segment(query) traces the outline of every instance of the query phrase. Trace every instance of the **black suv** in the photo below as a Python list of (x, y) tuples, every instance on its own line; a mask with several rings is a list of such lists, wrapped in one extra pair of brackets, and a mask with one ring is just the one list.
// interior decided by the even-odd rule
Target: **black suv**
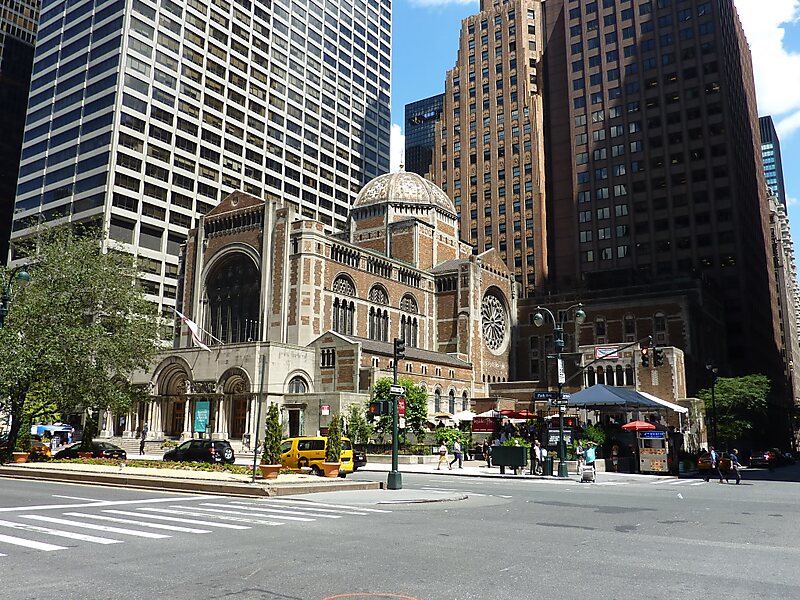
[(229, 441), (222, 440), (195, 439), (186, 441), (175, 448), (165, 453), (163, 457), (163, 461), (176, 461), (199, 462), (222, 463), (233, 464), (236, 457)]

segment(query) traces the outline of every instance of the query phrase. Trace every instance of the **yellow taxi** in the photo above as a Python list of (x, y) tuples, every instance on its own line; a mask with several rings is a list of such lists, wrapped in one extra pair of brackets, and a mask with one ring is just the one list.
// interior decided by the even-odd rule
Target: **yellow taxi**
[[(314, 473), (319, 475), (323, 474), (322, 464), (325, 460), (325, 454), (327, 438), (320, 436), (305, 436), (285, 439), (281, 442), (280, 451), (280, 463), (285, 468), (298, 469), (306, 467), (310, 467)], [(340, 476), (353, 472), (354, 468), (352, 443), (348, 437), (342, 437), (342, 448), (340, 456)]]

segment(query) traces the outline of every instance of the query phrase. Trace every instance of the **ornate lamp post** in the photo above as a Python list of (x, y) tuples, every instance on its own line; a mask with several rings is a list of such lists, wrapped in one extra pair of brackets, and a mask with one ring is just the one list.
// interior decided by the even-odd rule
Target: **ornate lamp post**
[(712, 379), (712, 421), (713, 445), (716, 450), (718, 448), (717, 427), (717, 413), (715, 399), (715, 388), (718, 376), (718, 368), (712, 363), (706, 364), (706, 369), (710, 372)]
[(582, 304), (578, 303), (561, 312), (558, 320), (548, 308), (537, 306), (537, 311), (534, 316), (534, 323), (538, 328), (545, 323), (545, 314), (549, 316), (554, 326), (554, 337), (555, 357), (557, 361), (558, 375), (559, 432), (559, 456), (558, 477), (568, 477), (568, 471), (565, 459), (564, 430), (564, 420), (565, 406), (563, 400), (563, 387), (566, 377), (562, 355), (564, 350), (564, 325), (570, 312), (575, 309), (575, 320), (578, 325), (582, 324), (586, 317)]
[(30, 276), (26, 270), (22, 267), (15, 267), (6, 277), (4, 273), (0, 273), (0, 328), (3, 327), (5, 318), (8, 313), (12, 298), (13, 285), (15, 281), (22, 283), (29, 281)]

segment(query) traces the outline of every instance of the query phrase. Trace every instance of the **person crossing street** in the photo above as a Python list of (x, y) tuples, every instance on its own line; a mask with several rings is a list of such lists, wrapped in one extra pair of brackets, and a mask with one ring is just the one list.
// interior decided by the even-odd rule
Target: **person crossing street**
[(463, 455), (462, 448), (459, 441), (457, 439), (453, 445), (453, 450), (454, 456), (453, 460), (449, 464), (449, 468), (452, 470), (454, 464), (457, 460), (459, 469), (463, 469)]

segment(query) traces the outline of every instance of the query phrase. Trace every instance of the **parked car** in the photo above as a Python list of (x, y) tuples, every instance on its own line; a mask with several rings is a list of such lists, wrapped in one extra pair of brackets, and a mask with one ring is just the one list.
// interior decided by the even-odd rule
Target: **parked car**
[[(30, 454), (37, 454), (42, 456), (51, 457), (51, 450), (50, 446), (37, 439), (31, 439), (31, 445)], [(0, 435), (0, 452), (6, 451), (8, 444), (8, 433)]]
[(367, 462), (366, 452), (357, 451), (353, 451), (353, 471), (355, 471), (361, 467), (366, 466)]
[[(125, 460), (127, 455), (125, 450), (111, 443), (102, 441), (93, 441), (91, 447), (92, 457), (97, 458), (116, 459)], [(52, 457), (56, 459), (72, 459), (79, 458), (79, 452), (83, 452), (80, 441), (60, 450)]]
[[(322, 464), (325, 460), (325, 452), (327, 441), (327, 437), (316, 437), (308, 436), (291, 438), (282, 441), (280, 449), (281, 464), (285, 467), (294, 469), (310, 467), (314, 473), (322, 475)], [(340, 457), (340, 477), (354, 470), (352, 443), (349, 438), (342, 437), (342, 449)]]
[(774, 449), (770, 449), (766, 450), (755, 450), (751, 452), (750, 459), (750, 467), (766, 467), (771, 469), (778, 465), (778, 457), (779, 453)]
[(189, 440), (166, 452), (163, 457), (163, 461), (202, 462), (232, 464), (235, 462), (235, 455), (232, 447), (229, 441), (224, 440), (194, 439)]

